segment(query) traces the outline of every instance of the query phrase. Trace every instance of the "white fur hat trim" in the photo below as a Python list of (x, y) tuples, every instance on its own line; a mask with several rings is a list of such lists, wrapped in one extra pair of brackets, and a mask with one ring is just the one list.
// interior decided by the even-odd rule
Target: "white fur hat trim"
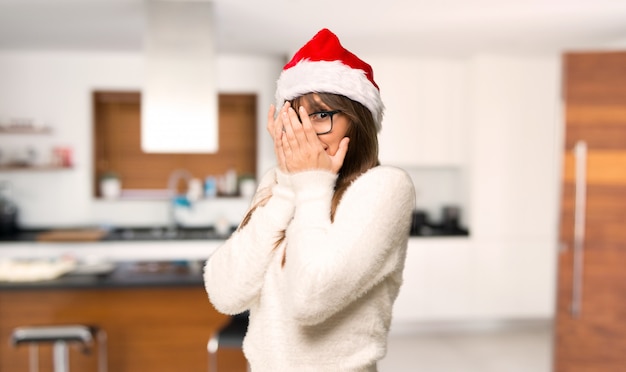
[(352, 68), (338, 61), (318, 61), (302, 60), (292, 67), (283, 71), (277, 81), (276, 99), (277, 107), (280, 108), (284, 102), (308, 93), (331, 93), (345, 96), (362, 104), (370, 110), (376, 124), (377, 131), (380, 132), (384, 109), (379, 90), (369, 81), (363, 70)]

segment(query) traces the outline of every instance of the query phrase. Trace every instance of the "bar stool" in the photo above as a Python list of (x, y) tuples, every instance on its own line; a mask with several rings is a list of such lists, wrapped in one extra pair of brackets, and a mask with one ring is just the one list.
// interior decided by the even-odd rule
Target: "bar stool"
[[(247, 331), (249, 320), (249, 312), (247, 311), (233, 316), (232, 315), (230, 320), (226, 325), (219, 329), (211, 336), (207, 346), (210, 360), (209, 367), (209, 372), (217, 372), (217, 351), (221, 348), (242, 349), (243, 344), (243, 340)], [(250, 370), (249, 365), (247, 365), (247, 370)]]
[(11, 342), (14, 347), (24, 344), (29, 344), (29, 372), (37, 372), (39, 368), (38, 345), (42, 343), (53, 343), (53, 356), (54, 372), (69, 372), (69, 357), (68, 344), (78, 344), (83, 353), (89, 353), (94, 343), (94, 339), (97, 339), (98, 347), (98, 372), (107, 372), (107, 361), (106, 332), (98, 327), (83, 325), (52, 325), (48, 326), (28, 326), (15, 328), (12, 333), (11, 338)]

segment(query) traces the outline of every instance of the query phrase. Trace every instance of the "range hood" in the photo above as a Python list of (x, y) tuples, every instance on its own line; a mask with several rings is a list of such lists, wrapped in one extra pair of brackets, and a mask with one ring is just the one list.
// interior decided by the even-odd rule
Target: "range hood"
[(213, 3), (209, 1), (171, 0), (144, 0), (146, 15), (146, 24), (144, 36), (144, 82), (142, 90), (141, 115), (141, 146), (144, 151), (150, 153), (215, 153), (218, 148), (217, 102), (213, 15)]

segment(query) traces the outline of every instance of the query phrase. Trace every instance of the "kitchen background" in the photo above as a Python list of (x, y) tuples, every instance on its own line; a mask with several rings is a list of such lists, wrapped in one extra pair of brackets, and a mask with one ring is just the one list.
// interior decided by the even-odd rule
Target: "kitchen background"
[[(560, 53), (550, 53), (526, 55), (478, 55), (465, 59), (370, 55), (365, 57), (374, 66), (387, 108), (384, 128), (380, 136), (381, 162), (406, 168), (415, 178), (418, 206), (436, 214), (442, 206), (452, 204), (461, 206), (463, 222), (471, 230), (471, 238), (455, 242), (460, 252), (443, 254), (445, 261), (462, 259), (476, 270), (473, 306), (451, 307), (450, 311), (480, 317), (527, 317), (548, 318), (552, 315), (556, 243), (559, 169), (557, 144), (561, 141), (560, 100)], [(92, 196), (92, 108), (91, 95), (94, 90), (141, 90), (142, 58), (140, 53), (32, 51), (1, 51), (0, 57), (0, 111), (6, 117), (27, 117), (52, 127), (50, 135), (0, 135), (2, 149), (32, 145), (43, 158), (53, 146), (69, 146), (73, 153), (73, 167), (61, 170), (7, 171), (0, 174), (13, 185), (13, 199), (19, 208), (19, 223), (25, 227), (56, 227), (102, 225), (161, 225), (167, 223), (169, 206), (165, 200), (99, 200)], [(258, 168), (261, 173), (274, 164), (271, 141), (264, 131), (265, 108), (273, 101), (274, 81), (282, 66), (284, 58), (251, 55), (217, 55), (218, 87), (219, 92), (250, 92), (258, 95)], [(233, 222), (238, 221), (248, 205), (244, 200), (226, 200), (210, 210), (228, 214)], [(454, 273), (463, 278), (462, 270)], [(444, 249), (431, 254), (441, 255)]]
[[(448, 53), (387, 53), (351, 48), (373, 66), (387, 110), (380, 139), (380, 162), (405, 168), (415, 181), (418, 208), (427, 211), (433, 220), (440, 220), (443, 206), (457, 206), (461, 212), (461, 225), (469, 229), (469, 236), (411, 238), (405, 273), (406, 284), (395, 308), (394, 329), (403, 331), (426, 324), (473, 324), (507, 322), (551, 322), (555, 308), (562, 142), (564, 133), (562, 103), (562, 46), (531, 51), (487, 49), (456, 55)], [(10, 197), (19, 209), (19, 225), (23, 228), (53, 228), (101, 226), (159, 226), (169, 223), (169, 201), (160, 199), (152, 200), (100, 199), (93, 196), (93, 91), (142, 91), (143, 57), (140, 51), (124, 51), (23, 49), (8, 47), (0, 50), (0, 124), (20, 119), (51, 128), (49, 134), (0, 134), (0, 161), (6, 162), (9, 157), (29, 159), (36, 163), (49, 163), (56, 147), (71, 148), (71, 166), (60, 169), (0, 169), (0, 180), (11, 187)], [(274, 54), (217, 52), (216, 61), (217, 90), (221, 93), (251, 93), (257, 95), (257, 178), (274, 164), (272, 143), (265, 131), (266, 110), (274, 100), (274, 84), (287, 56)], [(247, 197), (204, 200), (207, 222), (223, 218), (236, 225), (248, 206)], [(626, 41), (613, 34), (595, 47), (615, 49), (626, 48)], [(155, 248), (155, 258), (162, 252)]]

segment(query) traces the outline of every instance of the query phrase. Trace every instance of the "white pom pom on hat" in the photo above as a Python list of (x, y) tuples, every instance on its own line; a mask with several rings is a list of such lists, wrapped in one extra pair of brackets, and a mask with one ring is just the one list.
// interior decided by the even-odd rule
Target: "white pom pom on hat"
[(284, 102), (308, 93), (331, 93), (345, 96), (364, 105), (372, 114), (378, 132), (380, 132), (384, 108), (378, 86), (375, 82), (371, 66), (343, 47), (336, 35), (327, 29), (322, 29), (294, 55), (292, 59), (284, 67), (277, 81), (276, 99), (277, 107), (281, 107)]

